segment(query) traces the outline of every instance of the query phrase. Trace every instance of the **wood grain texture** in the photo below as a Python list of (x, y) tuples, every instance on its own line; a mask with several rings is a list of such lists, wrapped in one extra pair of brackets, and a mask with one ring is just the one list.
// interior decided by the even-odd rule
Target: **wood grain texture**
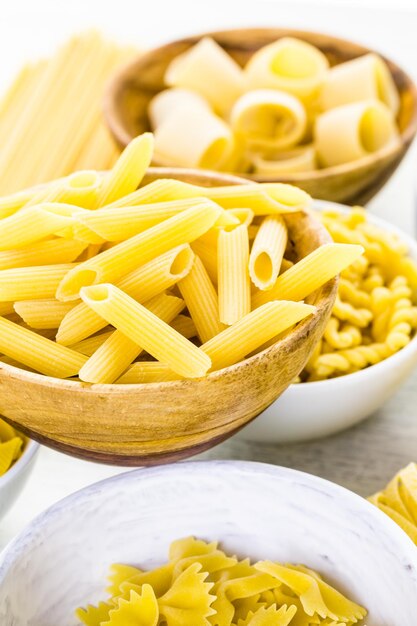
[[(400, 143), (382, 150), (359, 161), (305, 173), (295, 173), (273, 179), (282, 182), (289, 182), (303, 188), (315, 198), (354, 204), (364, 204), (373, 197), (391, 176), (406, 153), (417, 131), (417, 90), (411, 78), (391, 60), (384, 58), (392, 74), (400, 95), (400, 108), (397, 121), (400, 132)], [(133, 137), (149, 129), (147, 107), (153, 96), (164, 88), (163, 76), (170, 62), (197, 42), (204, 35), (198, 35), (173, 42), (140, 55), (120, 70), (109, 83), (104, 99), (104, 108), (107, 122), (115, 138), (121, 146), (125, 146)], [(348, 41), (322, 34), (297, 30), (275, 29), (238, 29), (204, 34), (212, 37), (243, 67), (253, 53), (263, 46), (285, 36), (298, 37), (318, 47), (328, 58), (331, 66), (347, 61), (370, 52), (368, 48)], [(262, 176), (241, 174), (259, 182), (271, 179)]]
[[(284, 338), (266, 350), (240, 363), (196, 380), (136, 385), (93, 385), (81, 382), (60, 380), (25, 371), (5, 364), (0, 365), (0, 412), (14, 425), (33, 438), (64, 452), (88, 459), (123, 465), (143, 465), (178, 460), (202, 451), (222, 441), (257, 415), (280, 395), (300, 372), (323, 331), (335, 298), (338, 281), (332, 280), (310, 296), (309, 302), (317, 306), (316, 313), (302, 322)], [(298, 213), (286, 216), (289, 234), (298, 256), (302, 257), (330, 240), (327, 231), (308, 213)], [(158, 169), (148, 173), (145, 183), (160, 177), (174, 177), (197, 184), (240, 184), (242, 179), (209, 173)]]

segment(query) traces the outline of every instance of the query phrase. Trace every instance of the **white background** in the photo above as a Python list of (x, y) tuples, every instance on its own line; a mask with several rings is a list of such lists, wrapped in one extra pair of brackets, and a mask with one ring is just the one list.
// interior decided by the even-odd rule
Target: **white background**
[[(334, 0), (330, 2), (305, 1), (253, 0), (212, 0), (208, 2), (196, 0), (116, 0), (112, 1), (100, 0), (0, 0), (0, 90), (4, 89), (22, 63), (49, 53), (70, 34), (89, 27), (96, 27), (119, 40), (145, 48), (188, 34), (237, 26), (288, 26), (325, 32), (351, 39), (381, 51), (401, 65), (417, 80), (417, 7), (412, 9), (417, 0)], [(61, 497), (89, 483), (115, 473), (119, 469), (81, 462), (43, 449), (34, 472), (22, 496), (11, 512), (0, 523), (0, 548), (38, 512)], [(416, 151), (412, 150), (394, 178), (374, 200), (371, 205), (373, 211), (401, 226), (410, 232), (414, 231), (414, 215)]]

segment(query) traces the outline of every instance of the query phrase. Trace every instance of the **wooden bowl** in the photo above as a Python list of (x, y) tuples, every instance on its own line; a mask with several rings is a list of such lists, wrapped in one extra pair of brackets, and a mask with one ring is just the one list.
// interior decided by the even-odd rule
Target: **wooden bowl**
[[(211, 36), (243, 67), (251, 55), (260, 48), (280, 38), (288, 36), (300, 38), (318, 47), (327, 57), (332, 66), (371, 52), (368, 48), (348, 41), (322, 34), (288, 29), (237, 29), (229, 31), (214, 32), (178, 40), (140, 55), (120, 70), (109, 83), (104, 99), (104, 110), (109, 127), (120, 146), (125, 146), (132, 138), (149, 129), (147, 110), (148, 104), (152, 97), (164, 88), (163, 76), (168, 65), (175, 57), (193, 45), (203, 36)], [(395, 171), (410, 145), (417, 131), (417, 90), (411, 78), (392, 61), (385, 59), (390, 69), (399, 92), (401, 104), (397, 120), (401, 142), (357, 161), (310, 172), (289, 174), (272, 180), (279, 182), (288, 182), (302, 188), (316, 198), (352, 204), (364, 204), (375, 195)], [(259, 182), (273, 179), (264, 176), (241, 174), (246, 177)]]
[[(181, 459), (205, 450), (227, 438), (261, 412), (283, 392), (300, 372), (323, 332), (336, 295), (337, 281), (333, 279), (312, 295), (308, 301), (317, 306), (316, 313), (297, 325), (290, 334), (266, 350), (238, 364), (213, 373), (201, 379), (174, 382), (130, 385), (97, 385), (48, 377), (0, 363), (0, 411), (6, 420), (33, 439), (74, 456), (119, 465), (148, 465)], [(302, 257), (330, 240), (328, 233), (316, 219), (307, 213), (300, 212), (284, 216), (298, 255)], [(246, 181), (238, 178), (204, 171), (151, 168), (144, 182), (148, 183), (160, 177), (167, 177), (207, 186), (223, 184), (239, 184)]]

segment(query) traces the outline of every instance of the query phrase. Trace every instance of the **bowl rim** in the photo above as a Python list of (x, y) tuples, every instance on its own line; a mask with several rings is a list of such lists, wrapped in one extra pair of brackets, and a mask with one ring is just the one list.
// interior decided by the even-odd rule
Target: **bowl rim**
[(165, 43), (138, 54), (119, 68), (108, 81), (104, 91), (103, 106), (104, 116), (111, 133), (119, 144), (126, 145), (132, 138), (125, 128), (118, 113), (117, 101), (123, 83), (122, 79), (126, 79), (134, 68), (152, 60), (154, 54), (168, 50), (174, 45), (180, 44), (195, 43), (204, 37), (221, 38), (232, 34), (241, 33), (243, 39), (245, 35), (260, 33), (278, 38), (285, 37), (298, 37), (311, 43), (310, 38), (324, 38), (333, 45), (354, 49), (358, 57), (365, 54), (372, 53), (377, 54), (387, 63), (392, 74), (393, 70), (400, 75), (409, 88), (412, 95), (413, 107), (412, 115), (406, 127), (399, 134), (399, 141), (391, 143), (379, 150), (354, 161), (306, 172), (287, 173), (280, 177), (275, 177), (237, 172), (232, 174), (250, 179), (256, 182), (271, 182), (284, 180), (289, 183), (295, 184), (304, 180), (317, 181), (330, 177), (344, 175), (367, 168), (370, 164), (374, 166), (398, 155), (401, 147), (408, 147), (417, 133), (417, 85), (408, 73), (394, 61), (378, 51), (352, 40), (317, 31), (282, 27), (261, 27), (247, 28), (243, 27), (202, 32), (169, 41)]
[[(292, 383), (284, 393), (303, 393), (307, 386), (311, 389), (313, 384), (317, 390), (318, 386), (326, 393), (325, 387), (340, 384), (341, 381), (356, 381), (360, 378), (366, 379), (384, 369), (395, 367), (397, 363), (405, 359), (411, 354), (417, 353), (417, 331), (408, 344), (397, 352), (384, 359), (380, 362), (355, 372), (319, 381)], [(417, 261), (417, 241), (398, 227), (384, 219), (374, 215), (367, 211), (371, 222), (396, 235), (408, 245), (412, 257)], [(336, 209), (346, 214), (351, 209), (348, 206), (331, 201), (321, 200), (314, 200), (313, 207), (321, 211), (328, 209)]]
[(393, 549), (398, 548), (405, 561), (404, 568), (413, 579), (417, 591), (417, 553), (416, 546), (404, 531), (390, 518), (378, 508), (356, 493), (336, 483), (303, 471), (262, 462), (231, 460), (208, 460), (206, 461), (188, 461), (152, 467), (141, 468), (122, 473), (91, 484), (59, 500), (32, 519), (27, 526), (7, 544), (0, 554), (0, 586), (4, 583), (15, 560), (25, 553), (33, 535), (57, 515), (65, 511), (69, 512), (80, 502), (94, 498), (95, 494), (100, 494), (108, 488), (118, 484), (133, 485), (136, 481), (145, 482), (159, 476), (180, 474), (185, 476), (192, 472), (203, 472), (209, 475), (214, 475), (215, 471), (224, 472), (225, 480), (234, 475), (244, 481), (246, 476), (263, 475), (266, 481), (281, 480), (290, 484), (297, 481), (313, 491), (320, 490), (331, 496), (343, 498), (347, 505), (351, 502), (352, 508), (360, 507), (363, 515), (376, 524), (393, 545)]
[[(82, 381), (57, 378), (26, 370), (0, 361), (0, 377), (5, 374), (23, 382), (30, 382), (42, 386), (55, 387), (78, 393), (87, 393), (100, 395), (104, 393), (121, 394), (145, 388), (154, 390), (171, 387), (198, 384), (200, 378), (148, 383), (120, 384), (89, 383)], [(318, 314), (323, 314), (328, 306), (329, 301), (336, 295), (337, 283), (337, 276), (318, 288), (320, 295), (320, 301), (315, 312), (297, 324), (293, 332), (284, 337), (265, 349), (233, 365), (209, 373), (203, 378), (213, 380), (235, 370), (249, 367), (266, 356), (274, 353), (278, 350), (285, 351), (287, 345), (293, 341), (295, 335), (299, 338), (308, 337), (314, 328)], [(244, 184), (257, 185), (258, 183), (236, 176), (210, 170), (156, 167), (152, 167), (147, 170), (144, 180), (149, 176), (174, 178), (186, 175), (199, 180), (203, 179), (213, 182), (221, 178), (225, 184), (234, 185)], [(322, 245), (333, 240), (323, 227), (321, 234)], [(311, 218), (311, 211), (305, 211)], [(13, 422), (13, 419), (6, 418), (7, 421)]]
[(14, 478), (22, 472), (27, 467), (38, 452), (41, 446), (39, 443), (32, 439), (26, 437), (26, 440), (22, 454), (14, 463), (0, 478), (0, 491), (14, 480)]

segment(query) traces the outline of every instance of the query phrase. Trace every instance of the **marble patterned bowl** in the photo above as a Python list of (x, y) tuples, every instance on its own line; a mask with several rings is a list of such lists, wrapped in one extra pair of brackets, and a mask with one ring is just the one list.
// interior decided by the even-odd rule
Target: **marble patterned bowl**
[(6, 549), (0, 557), (0, 624), (6, 626), (75, 626), (74, 607), (102, 599), (109, 565), (114, 562), (131, 563), (146, 569), (163, 563), (171, 540), (193, 534), (206, 540), (219, 540), (224, 549), (240, 556), (304, 563), (320, 572), (339, 589), (368, 608), (367, 626), (415, 626), (417, 607), (417, 550), (405, 533), (380, 511), (358, 496), (336, 485), (316, 477), (289, 469), (249, 462), (211, 461), (181, 463), (126, 473), (90, 486), (66, 498), (35, 519)]

